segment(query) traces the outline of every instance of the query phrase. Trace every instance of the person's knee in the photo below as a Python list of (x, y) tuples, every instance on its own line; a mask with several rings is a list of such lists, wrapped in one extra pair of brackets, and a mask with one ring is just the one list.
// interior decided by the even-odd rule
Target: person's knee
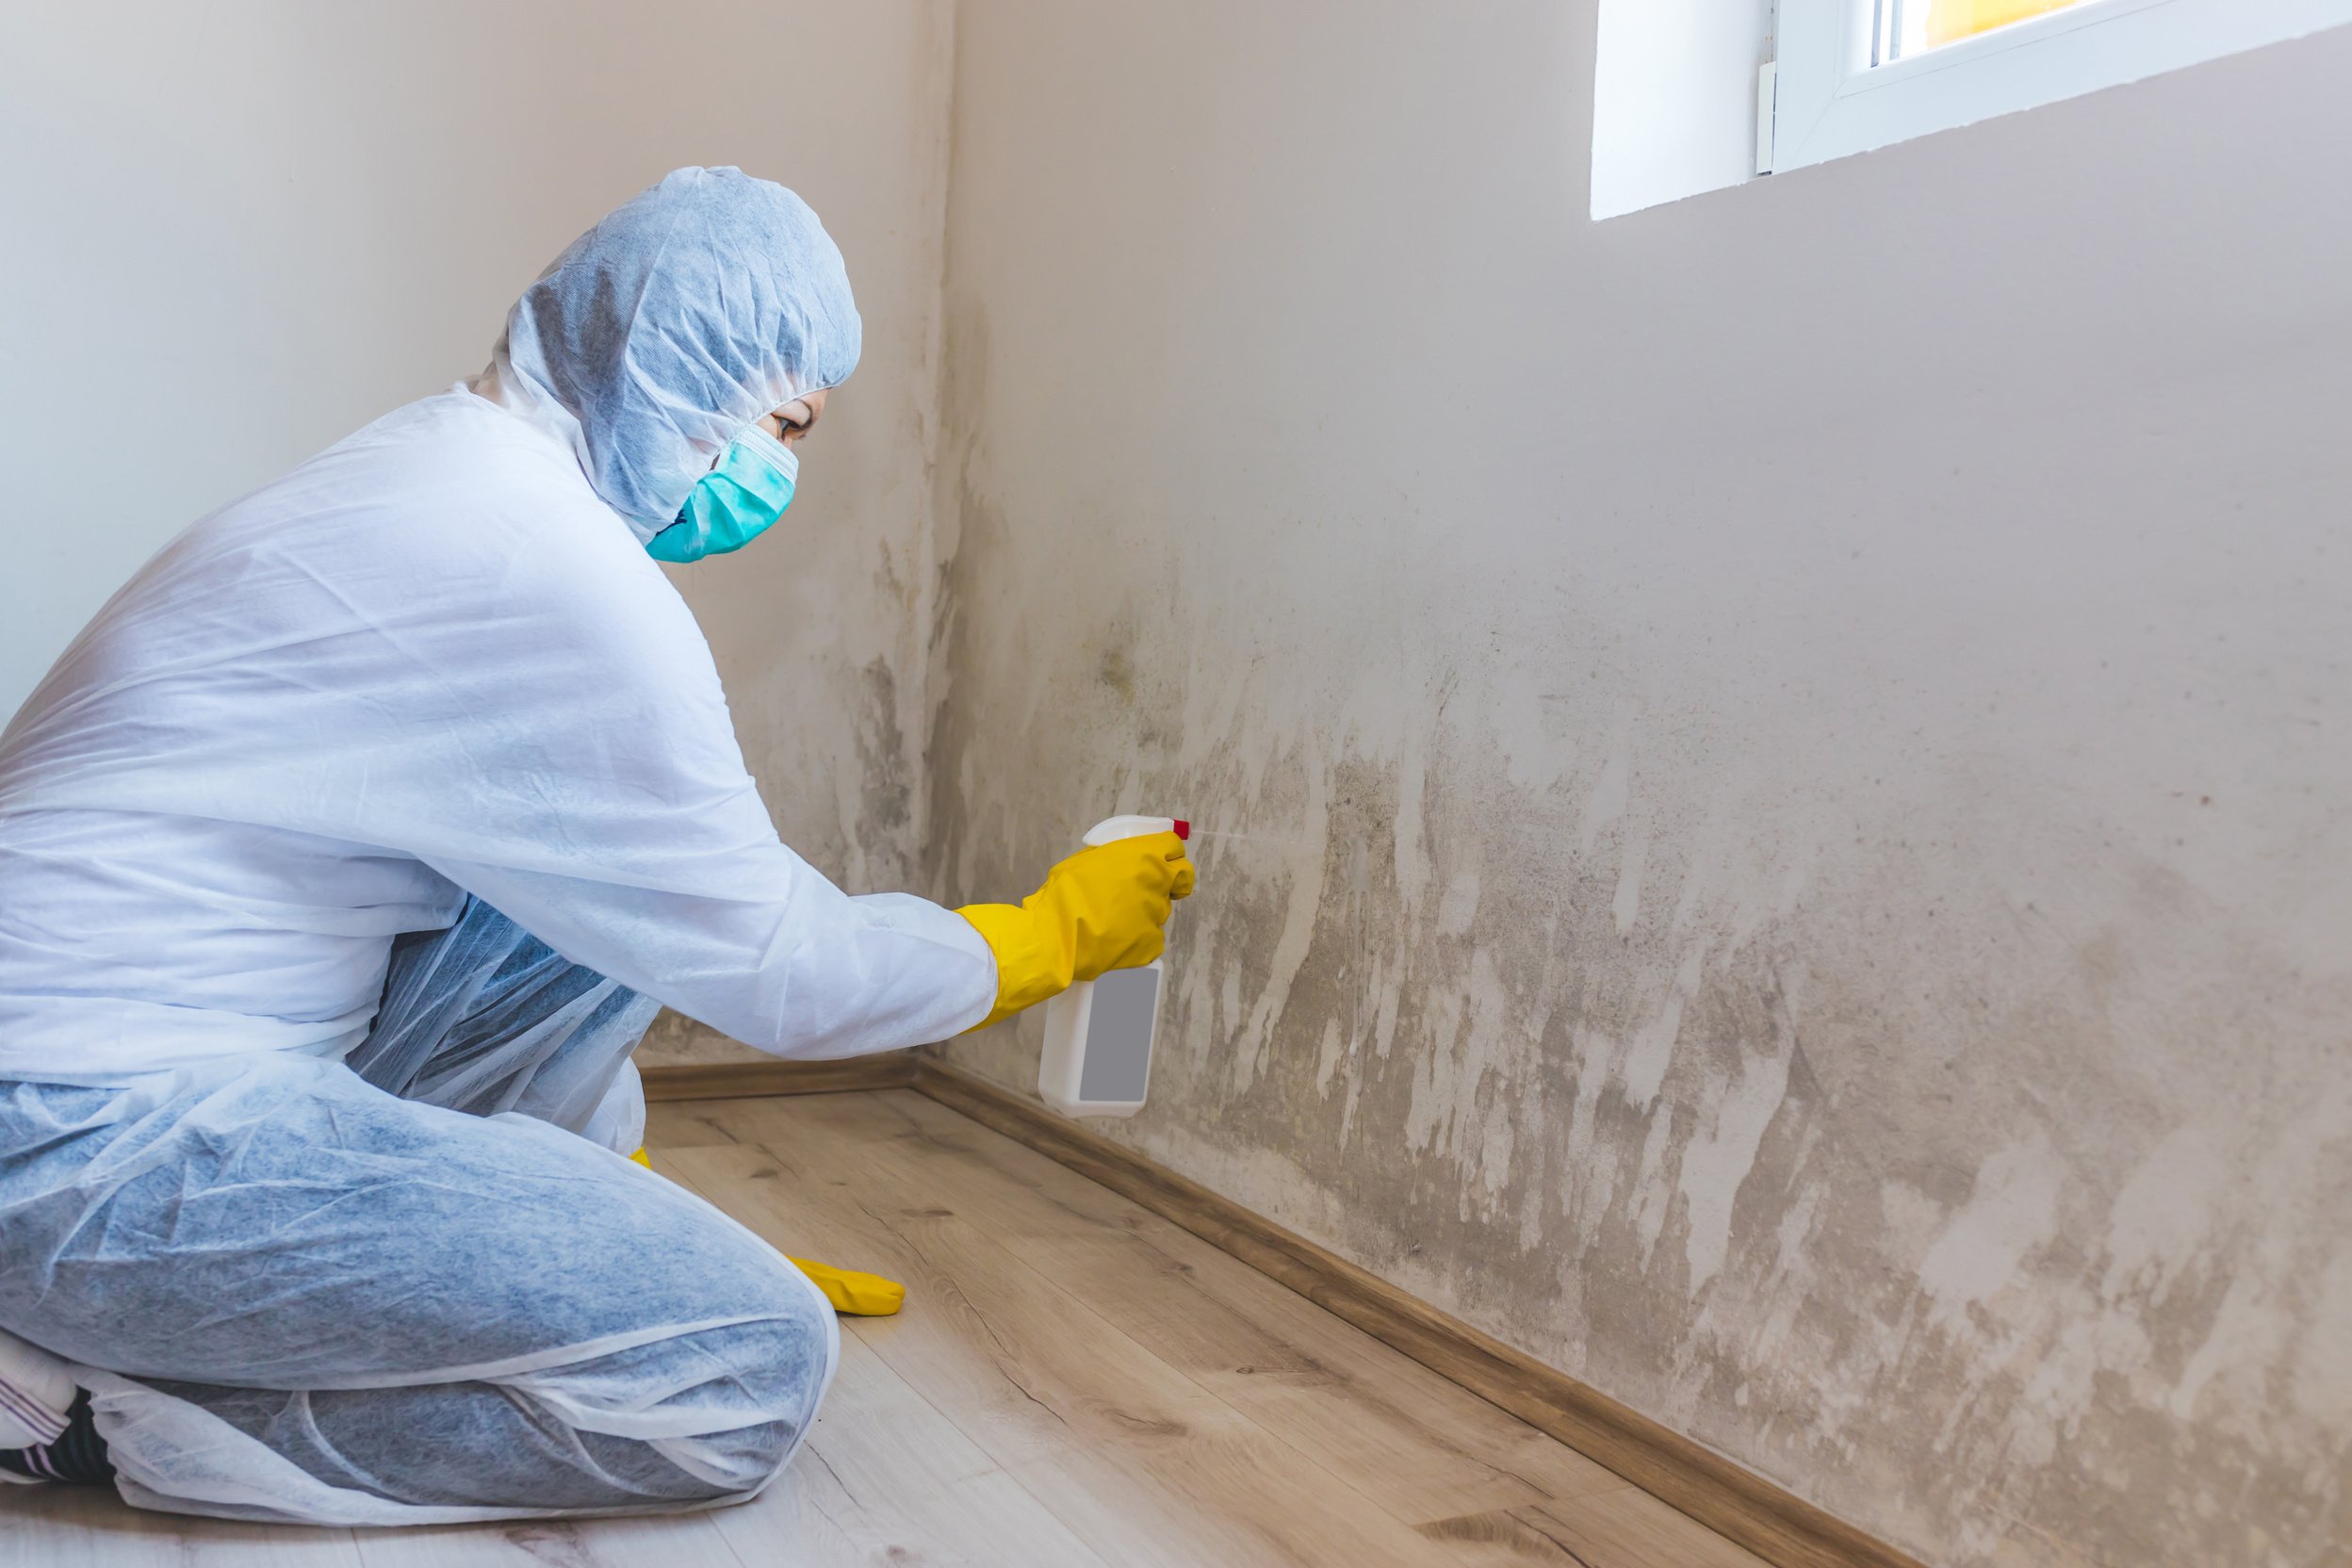
[(670, 1347), (672, 1366), (694, 1382), (664, 1403), (702, 1413), (710, 1429), (656, 1444), (671, 1461), (726, 1494), (758, 1490), (779, 1474), (812, 1421), (838, 1356), (838, 1331), (830, 1307), (779, 1259), (773, 1289), (761, 1289), (761, 1311), (745, 1320), (694, 1329), (680, 1335)]
[(795, 1451), (808, 1423), (778, 1421), (690, 1438), (664, 1441), (655, 1446), (667, 1461), (700, 1483), (698, 1495), (711, 1501), (759, 1492), (777, 1478)]
[(730, 1360), (738, 1383), (760, 1391), (760, 1399), (779, 1410), (790, 1408), (802, 1420), (811, 1417), (830, 1378), (839, 1353), (839, 1333), (834, 1310), (813, 1284), (781, 1256), (767, 1255), (769, 1280), (762, 1283), (760, 1314), (748, 1320), (710, 1331), (713, 1352)]

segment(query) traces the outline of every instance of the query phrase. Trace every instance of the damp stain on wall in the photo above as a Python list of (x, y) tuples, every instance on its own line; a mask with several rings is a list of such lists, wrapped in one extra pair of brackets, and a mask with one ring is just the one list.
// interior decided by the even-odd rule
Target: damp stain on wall
[[(2114, 1015), (2115, 935), (2070, 940), (1992, 886), (1956, 887), (1939, 850), (1906, 849), (1898, 824), (1866, 822), (1843, 848), (1788, 830), (1742, 844), (1730, 800), (1686, 812), (1652, 795), (1640, 725), (1544, 779), (1514, 783), (1496, 737), (1452, 718), (1383, 747), (1361, 743), (1345, 713), (1267, 729), (1258, 701), (1233, 704), (1226, 730), (1111, 747), (1148, 658), (1113, 671), (1091, 662), (1100, 717), (992, 737), (988, 722), (948, 721), (935, 743), (954, 776), (934, 826), (961, 880), (1004, 889), (1052, 851), (1070, 792), (1005, 788), (1010, 757), (1028, 759), (1021, 779), (1132, 775), (1118, 806), (1167, 799), (1232, 832), (1195, 841), (1203, 892), (1178, 915), (1162, 1052), (1149, 1108), (1114, 1134), (1827, 1505), (1967, 1562), (2193, 1561), (2305, 1561), (2344, 1526), (2343, 1372), (2324, 1344), (2345, 1302), (2323, 1284), (2341, 1237), (2347, 1092), (2303, 1060), (2297, 1095), (2255, 1116), (2213, 1048), (2246, 1044), (2234, 1002), (2195, 978), (2141, 972), (2164, 1037), (2130, 1037)], [(956, 1047), (958, 1057), (1017, 1088), (1034, 1084), (1037, 1040), (1023, 1024)], [(2223, 936), (2181, 955), (2286, 990), (2286, 966)], [(2227, 930), (2227, 916), (2151, 867), (2148, 887), (2189, 929)], [(2281, 1403), (2316, 1354), (2323, 1386)], [(2085, 1514), (2106, 1522), (2096, 1544), (2071, 1540)], [(2340, 1175), (2313, 1191), (2310, 1172), (2333, 1154)]]
[[(1775, 705), (1727, 680), (1715, 702), (1654, 702), (1599, 630), (1564, 620), (1511, 639), (1424, 632), (1317, 647), (1289, 587), (1192, 539), (1181, 552), (1129, 534), (1086, 553), (1000, 501), (989, 422), (950, 423), (945, 579), (934, 650), (926, 841), (938, 890), (951, 898), (1016, 896), (1089, 820), (1117, 808), (1189, 813), (1202, 890), (1178, 912), (1152, 1102), (1115, 1135), (1934, 1561), (1999, 1567), (2315, 1561), (2348, 1535), (2345, 1242), (2352, 1224), (2352, 1089), (2331, 1061), (2352, 985), (2314, 976), (2268, 919), (2187, 876), (2166, 850), (2214, 808), (2197, 792), (2156, 805), (2148, 830), (2081, 811), (2032, 768), (1909, 730), (1854, 736), (1854, 704)], [(1021, 1020), (951, 1049), (1009, 1087), (1034, 1086), (1037, 1026)], [(1421, 580), (1427, 629), (1496, 618), (1491, 587)], [(950, 398), (988, 361), (985, 306), (962, 301)], [(1054, 604), (1093, 603), (1093, 615), (1040, 616), (1048, 561)]]
[[(1151, 1104), (1108, 1131), (1944, 1568), (2309, 1568), (2352, 1542), (2352, 1119), (2346, 841), (2324, 781), (2352, 776), (2341, 631), (2352, 584), (2344, 495), (2342, 212), (2281, 194), (2343, 185), (2346, 145), (2271, 107), (2327, 105), (2352, 44), (2342, 34), (1604, 225), (1582, 211), (1594, 8), (1514, 1), (1462, 12), (1380, 0), (1341, 26), (1278, 7), (1155, 11), (1012, 0), (959, 17), (925, 864), (946, 897), (1011, 897), (1111, 810), (1171, 810), (1197, 822), (1200, 890), (1177, 916)], [(1037, 1025), (1019, 1021), (949, 1049), (1007, 1086), (1034, 1085)]]

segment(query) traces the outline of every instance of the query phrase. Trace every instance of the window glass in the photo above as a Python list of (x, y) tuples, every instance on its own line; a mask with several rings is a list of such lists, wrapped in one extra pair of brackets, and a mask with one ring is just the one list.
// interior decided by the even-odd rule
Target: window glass
[(1886, 63), (1974, 37), (2031, 18), (2089, 2), (2085, 0), (1879, 0), (1873, 63)]

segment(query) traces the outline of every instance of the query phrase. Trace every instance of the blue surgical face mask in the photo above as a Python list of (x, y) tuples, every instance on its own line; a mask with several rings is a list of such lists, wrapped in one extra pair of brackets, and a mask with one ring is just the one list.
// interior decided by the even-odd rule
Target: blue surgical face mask
[(713, 468), (697, 480), (676, 523), (653, 536), (645, 547), (651, 556), (664, 562), (686, 563), (738, 550), (775, 523), (790, 504), (794, 493), (798, 463), (795, 451), (757, 424), (737, 436)]

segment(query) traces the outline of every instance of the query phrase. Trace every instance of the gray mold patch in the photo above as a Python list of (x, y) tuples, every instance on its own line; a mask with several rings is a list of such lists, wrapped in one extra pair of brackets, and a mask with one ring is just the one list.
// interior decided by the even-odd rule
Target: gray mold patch
[(861, 776), (859, 825), (869, 842), (869, 853), (880, 848), (890, 855), (894, 883), (904, 879), (903, 846), (912, 824), (911, 772), (914, 763), (900, 725), (896, 677), (887, 661), (877, 656), (859, 671), (860, 701), (858, 707), (856, 743)]
[[(1113, 670), (1085, 662), (1103, 708), (1057, 701), (1053, 732), (943, 721), (939, 834), (963, 879), (1007, 890), (1059, 849), (1072, 777), (1126, 774), (1130, 796), (1183, 802), (1238, 836), (1197, 840), (1202, 893), (1179, 914), (1152, 1103), (1119, 1135), (1842, 1513), (1941, 1561), (1968, 1565), (2312, 1563), (2347, 1541), (2351, 1300), (2344, 1074), (2321, 1068), (2328, 1009), (2254, 1021), (2197, 976), (2225, 972), (2281, 996), (2294, 978), (2180, 883), (2149, 869), (2127, 908), (2070, 939), (1885, 821), (1848, 825), (1845, 847), (1714, 851), (1708, 817), (1653, 803), (1623, 750), (1597, 749), (1541, 786), (1514, 776), (1494, 738), (1443, 724), (1406, 747), (1322, 751), (1309, 732), (1269, 733), (1245, 700), (1225, 733), (1115, 737), (1148, 656)], [(1020, 1088), (1034, 1083), (1036, 1037), (1024, 1028), (956, 1047), (959, 1057)]]

